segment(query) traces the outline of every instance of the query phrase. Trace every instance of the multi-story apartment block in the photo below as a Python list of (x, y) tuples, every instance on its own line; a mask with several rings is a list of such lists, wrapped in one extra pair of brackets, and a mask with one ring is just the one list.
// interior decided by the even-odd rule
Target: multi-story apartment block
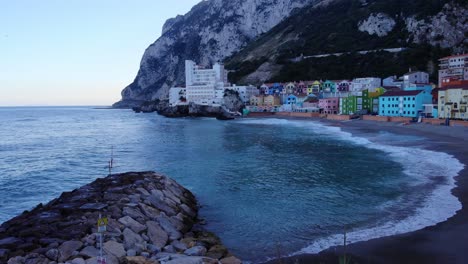
[(412, 90), (408, 91), (393, 91), (385, 93), (379, 97), (379, 115), (384, 116), (417, 117), (420, 113), (424, 112), (424, 105), (432, 103), (432, 96), (429, 92), (422, 90)]
[(188, 60), (185, 61), (186, 87), (186, 96), (187, 102), (194, 102), (198, 104), (207, 104), (209, 105), (221, 103), (224, 95), (224, 87), (229, 86), (227, 79), (227, 72), (224, 68), (224, 66), (218, 63), (215, 64), (212, 69), (206, 69), (205, 67), (197, 65), (192, 61)]
[(443, 118), (458, 119), (468, 120), (468, 81), (458, 81), (439, 89), (438, 96), (438, 102), (439, 118)]
[(439, 73), (439, 84), (438, 82), (439, 87), (443, 87), (451, 84), (451, 82), (458, 81), (468, 80), (468, 54), (458, 55), (450, 56), (439, 59), (440, 64), (439, 65), (440, 68)]
[(169, 94), (169, 102), (170, 106), (173, 106), (181, 104), (185, 104), (187, 103), (186, 94), (186, 88), (184, 87), (174, 87), (170, 89)]

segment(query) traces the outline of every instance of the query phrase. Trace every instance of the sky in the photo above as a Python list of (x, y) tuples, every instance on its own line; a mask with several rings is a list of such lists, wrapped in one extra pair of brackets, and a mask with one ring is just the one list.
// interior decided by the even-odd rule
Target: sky
[(200, 0), (64, 0), (0, 0), (0, 106), (54, 106), (77, 105), (109, 105), (121, 99), (120, 91), (133, 81), (138, 71), (141, 58), (146, 48), (160, 36), (164, 22), (169, 18), (186, 13)]

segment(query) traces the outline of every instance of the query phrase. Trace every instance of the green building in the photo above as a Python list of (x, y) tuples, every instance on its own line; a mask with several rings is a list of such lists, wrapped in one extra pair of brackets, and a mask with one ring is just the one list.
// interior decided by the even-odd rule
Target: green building
[(364, 90), (348, 97), (344, 98), (340, 98), (340, 113), (345, 115), (356, 114), (367, 114), (378, 113), (379, 100), (379, 96), (386, 91), (382, 88), (377, 88), (375, 92), (368, 93), (368, 90)]

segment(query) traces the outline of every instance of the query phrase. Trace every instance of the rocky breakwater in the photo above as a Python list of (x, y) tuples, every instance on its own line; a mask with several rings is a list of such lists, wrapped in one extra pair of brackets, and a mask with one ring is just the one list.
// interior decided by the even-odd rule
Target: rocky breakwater
[(100, 214), (108, 219), (107, 229), (103, 237), (103, 251), (108, 263), (181, 263), (185, 264), (196, 263), (241, 263), (238, 259), (231, 255), (216, 236), (199, 228), (197, 224), (198, 207), (194, 195), (170, 178), (151, 172), (141, 172), (112, 175), (95, 181), (71, 192), (64, 193), (58, 198), (45, 205), (40, 204), (30, 212), (26, 212), (0, 225), (0, 263), (21, 264), (67, 263), (76, 264), (91, 264), (98, 263), (99, 249), (99, 237), (97, 233), (97, 222)]

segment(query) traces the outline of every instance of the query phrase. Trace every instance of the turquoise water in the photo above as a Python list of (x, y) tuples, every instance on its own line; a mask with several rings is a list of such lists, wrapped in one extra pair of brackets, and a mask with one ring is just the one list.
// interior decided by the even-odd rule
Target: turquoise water
[[(435, 188), (436, 183), (419, 179), (418, 193), (414, 191), (417, 180), (397, 159), (383, 149), (369, 148), (367, 144), (348, 138), (338, 130), (314, 122), (256, 119), (224, 122), (213, 119), (168, 119), (152, 114), (135, 114), (128, 110), (103, 110), (71, 108), (0, 108), (0, 223), (40, 203), (49, 201), (64, 191), (69, 191), (105, 175), (111, 147), (114, 146), (115, 172), (155, 170), (174, 178), (194, 193), (202, 206), (199, 215), (207, 221), (206, 229), (217, 233), (233, 253), (244, 259), (255, 261), (296, 252), (319, 240), (333, 235), (342, 234), (343, 230), (363, 230), (413, 215)], [(389, 137), (388, 133), (381, 138)]]

